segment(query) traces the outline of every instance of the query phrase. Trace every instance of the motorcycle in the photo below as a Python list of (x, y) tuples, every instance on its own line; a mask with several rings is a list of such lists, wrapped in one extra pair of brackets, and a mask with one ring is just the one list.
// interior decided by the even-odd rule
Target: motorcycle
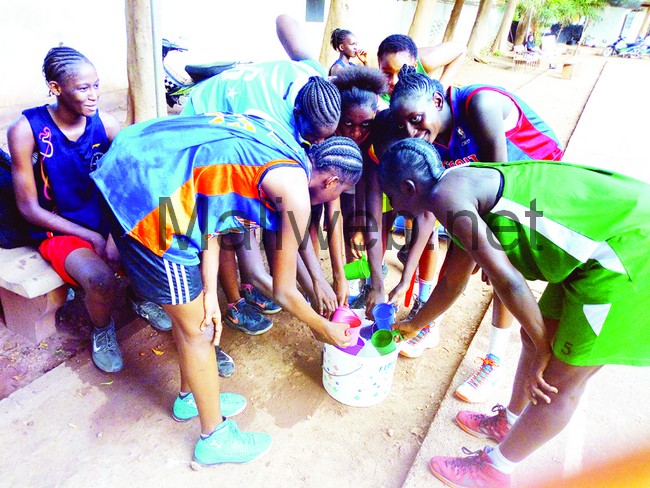
[(216, 75), (239, 64), (237, 61), (217, 62), (206, 64), (189, 64), (184, 66), (184, 68), (174, 67), (167, 57), (170, 52), (184, 52), (188, 50), (164, 38), (162, 38), (162, 51), (163, 67), (165, 75), (164, 81), (166, 96), (166, 100), (169, 107), (172, 108), (176, 105), (183, 105), (186, 99), (196, 84), (206, 79)]
[(621, 57), (636, 58), (640, 57), (642, 53), (642, 49), (646, 49), (644, 44), (648, 38), (631, 43), (629, 43), (620, 35), (619, 38), (611, 44), (604, 48), (602, 55), (606, 57), (614, 55)]

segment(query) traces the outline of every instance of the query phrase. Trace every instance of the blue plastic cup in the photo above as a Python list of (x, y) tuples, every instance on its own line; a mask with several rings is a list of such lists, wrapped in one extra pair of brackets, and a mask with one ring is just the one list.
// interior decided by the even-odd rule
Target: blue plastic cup
[(373, 309), (373, 315), (376, 326), (378, 330), (381, 329), (390, 330), (395, 321), (395, 313), (396, 309), (395, 305), (387, 303), (382, 303), (376, 305)]

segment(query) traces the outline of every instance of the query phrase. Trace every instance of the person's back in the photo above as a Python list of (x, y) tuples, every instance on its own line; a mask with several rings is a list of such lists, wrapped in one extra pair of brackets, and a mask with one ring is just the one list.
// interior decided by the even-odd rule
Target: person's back
[(299, 91), (308, 81), (311, 76), (323, 76), (322, 68), (313, 61), (309, 60), (298, 61), (283, 60), (243, 65), (230, 69), (201, 83), (195, 87), (181, 115), (188, 115), (208, 113), (220, 111), (255, 115), (275, 120), (288, 130), (292, 128), (291, 133), (295, 133), (294, 104)]

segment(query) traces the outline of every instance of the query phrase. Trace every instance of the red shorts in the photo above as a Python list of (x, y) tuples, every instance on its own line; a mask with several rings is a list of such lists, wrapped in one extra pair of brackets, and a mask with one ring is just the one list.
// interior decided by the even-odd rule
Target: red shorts
[(51, 263), (54, 269), (64, 281), (74, 286), (79, 286), (77, 282), (65, 271), (65, 261), (69, 254), (75, 250), (85, 248), (93, 250), (93, 246), (87, 241), (75, 236), (55, 236), (45, 239), (39, 246), (39, 251), (44, 258)]

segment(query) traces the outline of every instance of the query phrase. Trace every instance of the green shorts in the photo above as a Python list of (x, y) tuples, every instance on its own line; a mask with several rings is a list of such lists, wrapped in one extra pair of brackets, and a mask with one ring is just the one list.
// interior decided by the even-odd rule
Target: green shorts
[(578, 366), (594, 366), (608, 364), (616, 364), (638, 366), (650, 366), (650, 315), (647, 310), (647, 304), (650, 300), (650, 287), (648, 283), (632, 286), (627, 275), (616, 274), (600, 268), (586, 272), (576, 279), (569, 279), (562, 283), (549, 283), (539, 302), (543, 317), (559, 320), (559, 324), (553, 345), (553, 352), (556, 357), (567, 364)]

